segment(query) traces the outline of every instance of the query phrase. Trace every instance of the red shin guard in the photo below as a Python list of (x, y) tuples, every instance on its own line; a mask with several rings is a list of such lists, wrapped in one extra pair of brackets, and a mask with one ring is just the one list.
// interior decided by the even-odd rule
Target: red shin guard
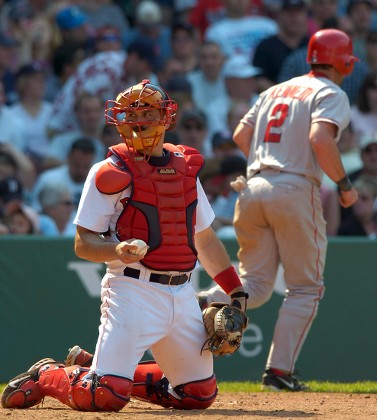
[(57, 399), (66, 405), (76, 410), (89, 411), (119, 411), (129, 402), (132, 386), (132, 382), (128, 379), (111, 375), (98, 376), (89, 372), (88, 368), (80, 368), (77, 366), (72, 366), (64, 368), (52, 369), (41, 372), (39, 382), (41, 388), (44, 396), (50, 396)]

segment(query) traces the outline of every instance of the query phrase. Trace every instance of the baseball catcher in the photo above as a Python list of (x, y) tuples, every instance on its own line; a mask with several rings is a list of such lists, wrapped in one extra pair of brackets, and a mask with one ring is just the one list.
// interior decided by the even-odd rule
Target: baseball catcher
[[(115, 125), (123, 141), (109, 149), (108, 158), (94, 164), (86, 180), (75, 221), (76, 231), (74, 247), (77, 257), (87, 260), (106, 263), (107, 268), (101, 284), (101, 316), (95, 353), (89, 368), (76, 365), (69, 366), (50, 359), (38, 362), (25, 372), (11, 379), (2, 394), (1, 403), (4, 408), (15, 409), (27, 408), (37, 405), (47, 396), (52, 397), (75, 410), (88, 411), (120, 411), (127, 405), (131, 397), (167, 408), (190, 410), (210, 408), (216, 398), (218, 389), (213, 367), (213, 351), (221, 351), (225, 354), (227, 345), (234, 350), (238, 347), (247, 318), (238, 314), (246, 309), (246, 296), (240, 279), (232, 264), (224, 246), (211, 226), (215, 216), (198, 177), (205, 158), (194, 148), (164, 142), (165, 132), (175, 125), (177, 105), (162, 88), (145, 80), (119, 93), (116, 100), (107, 100), (105, 114), (107, 123)], [(191, 282), (191, 275), (198, 261), (210, 276), (231, 299), (231, 305), (219, 310), (212, 323), (218, 341), (211, 339), (207, 344), (208, 350), (203, 352), (203, 343), (209, 338), (203, 322), (203, 315)], [(142, 362), (141, 358), (149, 348), (155, 360)], [(76, 357), (68, 358), (78, 360), (79, 349), (75, 346)]]

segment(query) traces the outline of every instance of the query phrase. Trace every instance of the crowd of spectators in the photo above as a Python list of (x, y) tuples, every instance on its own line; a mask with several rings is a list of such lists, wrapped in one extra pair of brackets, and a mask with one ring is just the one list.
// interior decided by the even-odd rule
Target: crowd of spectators
[(352, 37), (356, 54), (360, 60), (342, 85), (351, 103), (353, 119), (338, 143), (345, 166), (360, 193), (359, 202), (352, 209), (342, 210), (338, 204), (336, 186), (325, 177), (321, 191), (329, 235), (359, 235), (377, 239), (377, 0), (58, 0), (0, 0), (0, 234), (38, 234), (48, 236), (74, 236), (73, 216), (77, 208), (85, 178), (92, 164), (104, 158), (108, 147), (121, 141), (116, 129), (105, 124), (104, 109), (106, 100), (115, 98), (118, 92), (145, 79), (162, 86), (179, 105), (176, 128), (167, 133), (166, 141), (194, 146), (204, 154), (207, 163), (199, 176), (217, 215), (214, 225), (220, 234), (231, 235), (232, 216), (237, 195), (229, 186), (231, 180), (246, 173), (246, 161), (232, 140), (232, 131), (263, 90), (274, 84), (308, 72), (306, 49), (309, 37), (320, 28), (340, 28)]

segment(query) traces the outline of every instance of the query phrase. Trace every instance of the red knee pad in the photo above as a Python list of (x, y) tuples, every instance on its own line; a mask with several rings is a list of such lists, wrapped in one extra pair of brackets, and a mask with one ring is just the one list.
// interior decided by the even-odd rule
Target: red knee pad
[(175, 387), (174, 390), (181, 399), (180, 400), (175, 398), (173, 402), (172, 407), (176, 408), (191, 409), (204, 409), (209, 407), (215, 401), (218, 391), (215, 375), (213, 374), (212, 376), (206, 379), (198, 381), (191, 382)]
[(71, 385), (70, 393), (70, 397), (78, 410), (89, 411), (120, 411), (129, 402), (132, 388), (132, 381), (126, 378), (109, 375), (105, 375), (101, 377), (91, 373), (82, 372)]

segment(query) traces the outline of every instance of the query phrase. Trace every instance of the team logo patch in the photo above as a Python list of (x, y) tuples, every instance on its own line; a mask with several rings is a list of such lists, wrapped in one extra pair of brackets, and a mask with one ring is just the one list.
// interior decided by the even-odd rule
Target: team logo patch
[(169, 175), (176, 174), (176, 170), (173, 168), (160, 168), (159, 170), (158, 168), (158, 173), (161, 174), (167, 174)]

